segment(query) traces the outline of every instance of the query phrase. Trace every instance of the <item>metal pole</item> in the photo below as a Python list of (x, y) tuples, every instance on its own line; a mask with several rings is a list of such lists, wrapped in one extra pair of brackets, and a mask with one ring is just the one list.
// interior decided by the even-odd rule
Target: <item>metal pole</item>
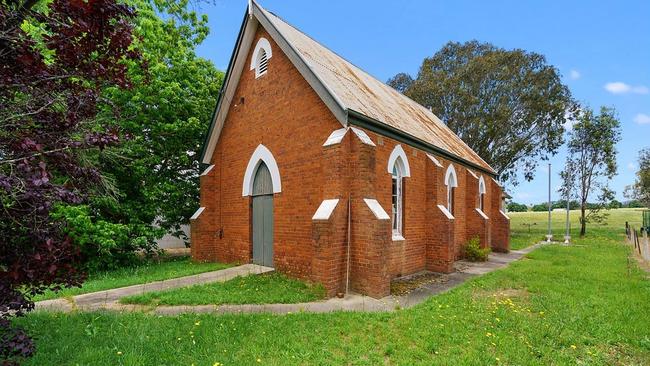
[(548, 227), (547, 242), (551, 242), (552, 238), (551, 221), (551, 212), (552, 208), (551, 199), (551, 163), (549, 163), (548, 166)]
[(565, 239), (564, 243), (569, 245), (570, 241), (570, 188), (567, 184), (567, 189), (566, 187), (567, 193), (566, 198), (567, 202), (566, 217), (566, 228)]

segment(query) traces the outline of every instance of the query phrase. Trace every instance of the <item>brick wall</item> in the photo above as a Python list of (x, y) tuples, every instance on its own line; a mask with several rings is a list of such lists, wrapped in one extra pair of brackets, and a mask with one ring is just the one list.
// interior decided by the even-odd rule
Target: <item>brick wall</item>
[(333, 197), (325, 197), (323, 180), (328, 179), (329, 172), (323, 170), (323, 144), (332, 131), (342, 127), (269, 35), (260, 26), (253, 44), (261, 37), (265, 37), (271, 44), (273, 55), (269, 60), (268, 73), (256, 79), (254, 70), (248, 68), (254, 47), (250, 51), (211, 162), (215, 167), (206, 175), (201, 178), (201, 206), (206, 208), (199, 218), (192, 223), (192, 255), (195, 260), (215, 260), (227, 262), (250, 262), (252, 255), (250, 216), (251, 212), (251, 197), (242, 197), (242, 184), (249, 159), (258, 145), (263, 144), (271, 151), (278, 165), (281, 177), (282, 192), (274, 194), (274, 264), (278, 270), (303, 278), (311, 278), (315, 252), (313, 243), (312, 216), (323, 199)]

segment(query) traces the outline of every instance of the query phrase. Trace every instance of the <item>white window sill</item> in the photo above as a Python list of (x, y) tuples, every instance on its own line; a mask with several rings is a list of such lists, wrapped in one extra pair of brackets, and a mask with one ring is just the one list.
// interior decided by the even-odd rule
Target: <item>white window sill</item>
[(392, 240), (395, 241), (402, 241), (406, 240), (402, 235), (397, 233), (393, 233), (392, 236)]

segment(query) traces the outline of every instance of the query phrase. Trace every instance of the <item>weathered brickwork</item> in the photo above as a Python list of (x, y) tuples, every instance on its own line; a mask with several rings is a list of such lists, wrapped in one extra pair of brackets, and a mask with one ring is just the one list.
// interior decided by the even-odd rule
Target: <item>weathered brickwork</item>
[[(462, 257), (462, 248), (469, 238), (479, 235), (482, 245), (501, 251), (508, 251), (509, 220), (500, 210), (502, 190), (491, 177), (483, 173), (487, 191), (484, 203), (485, 220), (478, 211), (478, 170), (471, 173), (462, 164), (454, 163), (458, 183), (452, 220), (437, 205), (447, 206), (447, 188), (445, 174), (451, 162), (435, 155), (440, 167), (423, 151), (364, 129), (376, 146), (364, 143), (350, 130), (339, 144), (322, 146), (332, 132), (342, 126), (267, 33), (260, 27), (255, 38), (267, 37), (273, 50), (267, 73), (256, 79), (254, 71), (244, 68), (211, 161), (214, 167), (201, 178), (201, 206), (205, 209), (192, 223), (192, 256), (196, 261), (250, 262), (252, 258), (251, 197), (242, 197), (242, 185), (247, 165), (256, 147), (262, 143), (272, 152), (280, 171), (282, 190), (274, 195), (274, 265), (278, 270), (300, 278), (322, 283), (331, 297), (347, 289), (377, 297), (389, 295), (391, 278), (426, 270), (452, 272), (454, 261)], [(389, 155), (399, 143), (404, 150), (410, 167), (410, 177), (404, 178), (403, 240), (393, 240), (391, 219), (378, 219), (363, 199), (375, 199), (390, 216), (392, 183), (388, 167)], [(324, 199), (339, 199), (338, 204), (328, 219), (312, 220), (315, 211)]]

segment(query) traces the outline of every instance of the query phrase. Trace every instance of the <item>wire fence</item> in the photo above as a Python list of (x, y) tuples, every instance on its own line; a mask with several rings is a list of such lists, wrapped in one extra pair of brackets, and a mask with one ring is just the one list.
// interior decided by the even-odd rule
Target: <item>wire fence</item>
[(642, 258), (646, 261), (650, 262), (650, 242), (648, 237), (648, 233), (649, 227), (645, 226), (638, 230), (626, 222), (626, 235), (628, 243), (634, 246), (634, 249), (639, 255)]

